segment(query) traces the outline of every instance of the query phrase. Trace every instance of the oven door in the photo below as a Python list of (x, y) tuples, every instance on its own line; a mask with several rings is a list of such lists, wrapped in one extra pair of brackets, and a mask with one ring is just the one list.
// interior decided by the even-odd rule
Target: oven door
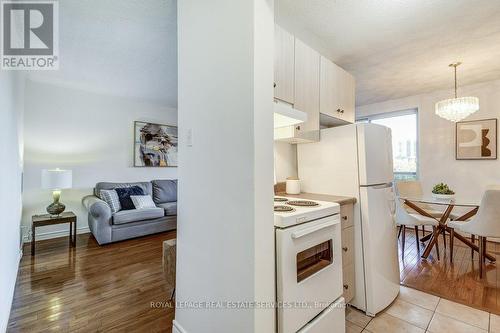
[(342, 284), (341, 228), (339, 215), (338, 214), (289, 228), (276, 230), (276, 250), (277, 256), (276, 260), (277, 270), (277, 299), (279, 303), (278, 314), (278, 333), (295, 333), (341, 296), (343, 291)]

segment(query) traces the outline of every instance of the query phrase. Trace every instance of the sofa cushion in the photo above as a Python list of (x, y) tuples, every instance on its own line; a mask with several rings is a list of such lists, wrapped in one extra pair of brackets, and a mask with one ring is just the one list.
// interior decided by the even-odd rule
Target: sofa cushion
[(136, 186), (131, 186), (133, 187), (120, 188), (116, 188), (115, 191), (117, 192), (122, 210), (129, 210), (137, 208), (135, 207), (133, 202), (130, 197), (133, 196), (139, 196), (144, 195), (143, 191), (140, 187)]
[(177, 202), (177, 180), (153, 180), (152, 183), (153, 199), (156, 204), (164, 203), (169, 202)]
[(103, 201), (104, 201), (110, 206), (112, 213), (115, 213), (121, 210), (121, 206), (117, 192), (114, 190), (100, 190), (100, 195)]
[(177, 202), (169, 202), (165, 203), (157, 204), (157, 206), (163, 208), (165, 211), (165, 215), (168, 216), (176, 216), (177, 214)]
[(152, 195), (152, 186), (151, 182), (142, 182), (126, 183), (104, 182), (100, 182), (96, 184), (94, 191), (94, 195), (102, 199), (100, 196), (100, 191), (103, 190), (112, 190), (118, 188), (120, 188), (136, 186), (140, 187), (143, 191), (145, 195), (150, 194), (148, 195)]
[(165, 216), (164, 209), (157, 207), (155, 208), (136, 209), (130, 210), (123, 210), (113, 214), (113, 224), (121, 224), (159, 218)]
[(136, 209), (151, 208), (155, 208), (156, 206), (151, 196), (149, 195), (145, 195), (139, 196), (135, 195), (131, 195), (130, 197)]

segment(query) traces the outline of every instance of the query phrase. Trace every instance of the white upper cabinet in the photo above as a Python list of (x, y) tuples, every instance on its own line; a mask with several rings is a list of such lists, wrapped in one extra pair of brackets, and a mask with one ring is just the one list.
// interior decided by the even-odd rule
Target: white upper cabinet
[(296, 127), (299, 133), (308, 131), (319, 130), (320, 87), (320, 54), (316, 51), (305, 44), (296, 38), (295, 43), (295, 97), (294, 108), (306, 112), (308, 116), (308, 120), (304, 123)]
[(295, 49), (295, 37), (277, 25), (275, 25), (275, 39), (274, 62), (274, 98), (293, 104), (294, 102), (294, 83)]
[(326, 58), (321, 55), (320, 94), (320, 112), (322, 113), (353, 124), (355, 120), (355, 81), (353, 76)]

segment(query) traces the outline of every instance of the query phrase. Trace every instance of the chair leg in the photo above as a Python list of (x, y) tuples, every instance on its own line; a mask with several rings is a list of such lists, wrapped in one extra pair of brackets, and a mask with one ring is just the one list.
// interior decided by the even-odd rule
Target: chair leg
[(414, 229), (415, 229), (416, 245), (417, 249), (417, 253), (420, 254), (420, 242), (418, 232), (418, 226), (415, 226)]
[(402, 231), (403, 225), (400, 225), (398, 233), (398, 238), (399, 240)]
[(486, 256), (487, 250), (486, 252), (487, 244), (487, 237), (483, 237), (483, 263), (486, 264)]
[(444, 228), (443, 227), (442, 234), (444, 245), (445, 250), (447, 248), (446, 241), (446, 234), (445, 234), (446, 232)]
[[(439, 233), (437, 233), (436, 236), (436, 240), (435, 245), (438, 262), (440, 259), (439, 246), (438, 242), (439, 244)], [(433, 226), (433, 231), (435, 234), (436, 230), (436, 227)]]
[(404, 225), (403, 224), (402, 233), (402, 241), (401, 252), (402, 260), (404, 260), (405, 241), (405, 229), (406, 229)]
[(483, 264), (484, 252), (484, 247), (483, 245), (484, 241), (484, 237), (480, 236), (479, 237), (479, 276), (481, 280), (483, 277), (483, 268), (484, 262)]
[(454, 262), (453, 261), (454, 247), (454, 230), (452, 227), (450, 230), (450, 263)]
[[(471, 234), (471, 241), (474, 245), (475, 243), (475, 235), (473, 234)], [(474, 256), (474, 251), (475, 253), (474, 249), (471, 249), (471, 260), (473, 260)]]

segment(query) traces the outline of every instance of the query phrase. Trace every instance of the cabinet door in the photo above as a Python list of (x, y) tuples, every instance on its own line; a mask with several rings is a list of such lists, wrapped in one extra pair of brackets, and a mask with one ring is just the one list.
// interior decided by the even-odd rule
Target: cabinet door
[(293, 104), (294, 102), (294, 64), (295, 42), (295, 37), (277, 25), (275, 25), (275, 39), (274, 62), (274, 97), (280, 100)]
[(296, 38), (295, 43), (295, 100), (294, 107), (299, 110), (306, 112), (308, 116), (308, 120), (304, 123), (297, 126), (299, 133), (314, 130), (319, 130), (319, 102), (320, 66), (320, 54)]
[(355, 104), (354, 99), (355, 87), (354, 78), (347, 72), (323, 56), (321, 57), (320, 80), (320, 112), (327, 115), (353, 123), (355, 119)]
[(339, 95), (338, 99), (340, 100), (339, 106), (342, 111), (341, 114), (341, 118), (351, 123), (355, 123), (355, 80), (353, 76), (349, 73), (339, 67), (339, 74), (338, 76), (340, 80), (337, 84), (339, 88)]
[(340, 103), (338, 100), (337, 82), (340, 81), (337, 76), (338, 76), (337, 66), (332, 62), (325, 57), (321, 56), (320, 73), (320, 112), (327, 115), (335, 117), (339, 117), (341, 115), (336, 111)]

